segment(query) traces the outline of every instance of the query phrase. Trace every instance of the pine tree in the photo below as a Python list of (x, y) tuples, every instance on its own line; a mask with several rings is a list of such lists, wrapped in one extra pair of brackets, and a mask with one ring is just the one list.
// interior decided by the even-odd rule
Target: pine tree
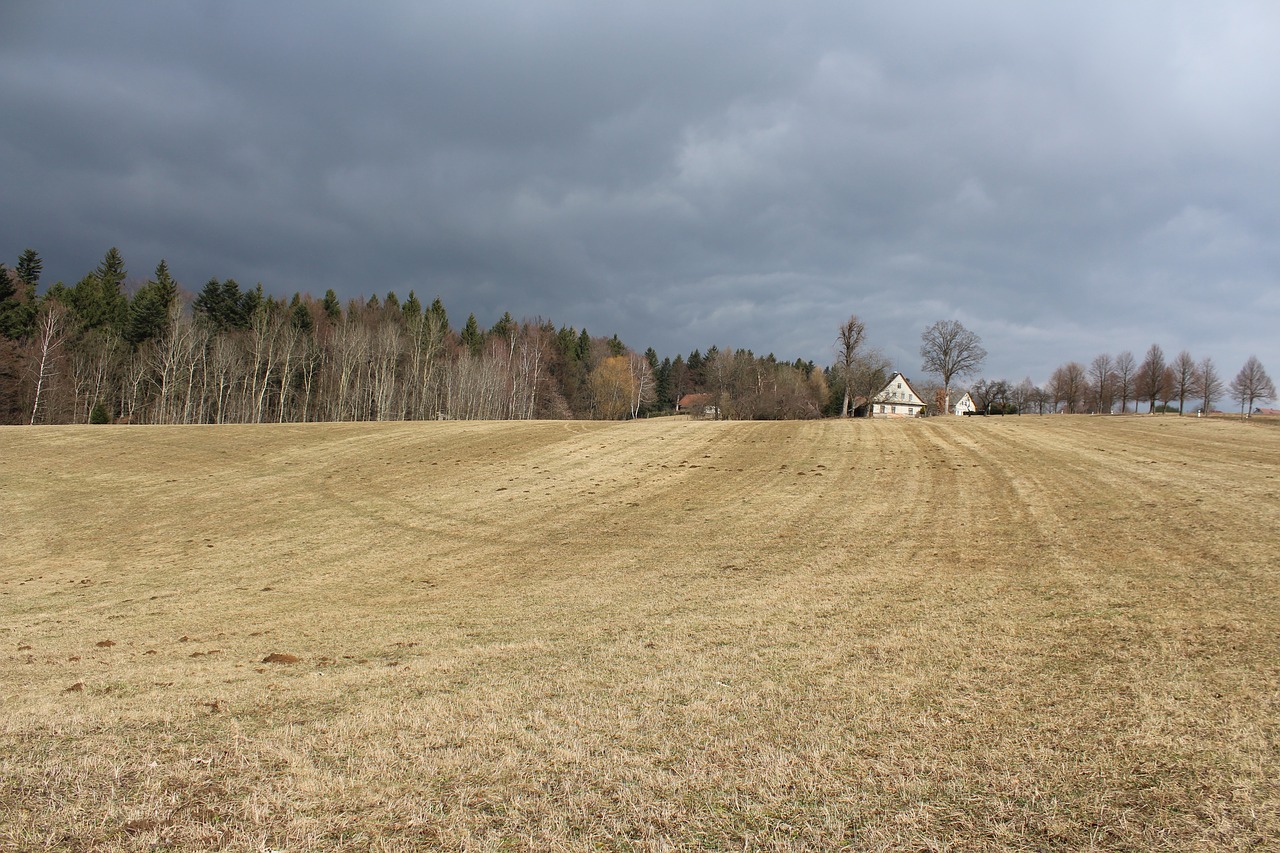
[(37, 309), (36, 287), (39, 282), (42, 263), (38, 254), (32, 249), (27, 249), (21, 255), (15, 270), (11, 270), (0, 263), (0, 336), (15, 339), (26, 338), (34, 332)]
[(515, 331), (516, 325), (509, 312), (505, 312), (499, 320), (492, 328), (489, 333), (490, 336), (503, 338), (509, 340), (511, 336)]
[(619, 356), (624, 354), (627, 349), (616, 333), (608, 340), (608, 349), (611, 356)]
[(473, 355), (479, 355), (483, 342), (483, 336), (479, 329), (474, 313), (470, 314), (461, 334), (461, 340), (464, 346), (466, 346)]
[(245, 291), (240, 301), (240, 310), (237, 328), (248, 328), (251, 320), (257, 311), (269, 301), (264, 295), (263, 287), (260, 281), (254, 289)]
[(96, 269), (80, 280), (70, 293), (71, 305), (85, 330), (103, 328), (123, 332), (128, 319), (128, 301), (121, 288), (127, 274), (119, 250), (112, 246)]
[(225, 312), (223, 290), (219, 281), (214, 278), (209, 280), (195, 298), (192, 307), (194, 315), (198, 318), (202, 318), (214, 328), (218, 330)]
[(146, 283), (134, 296), (129, 306), (129, 316), (125, 331), (125, 339), (135, 347), (146, 341), (162, 337), (166, 330), (170, 311), (177, 299), (177, 284), (170, 275), (166, 262), (162, 259), (156, 267), (154, 279)]
[(207, 283), (193, 302), (193, 312), (214, 330), (219, 332), (247, 328), (250, 315), (262, 299), (261, 285), (254, 291), (241, 292), (239, 285), (234, 279), (228, 279), (220, 283), (215, 277)]
[(326, 292), (322, 301), (321, 306), (325, 314), (331, 322), (338, 322), (341, 318), (342, 311), (340, 303), (334, 290), (330, 287)]
[(26, 337), (32, 329), (35, 315), (34, 306), (35, 302), (33, 294), (24, 300), (22, 291), (34, 292), (32, 287), (24, 283), (17, 273), (0, 264), (0, 336), (15, 339)]
[(555, 338), (557, 346), (562, 356), (565, 361), (571, 361), (575, 360), (577, 335), (576, 328), (561, 326), (556, 333)]
[(446, 333), (450, 330), (447, 312), (440, 298), (436, 297), (431, 304), (429, 310), (430, 314), (438, 321), (440, 329)]
[(422, 316), (423, 312), (423, 308), (414, 291), (411, 290), (409, 296), (401, 306), (402, 313), (406, 319), (413, 320)]
[(670, 409), (674, 407), (674, 402), (672, 398), (672, 360), (666, 356), (654, 372), (656, 384), (657, 405), (661, 409)]
[(28, 248), (20, 255), (16, 269), (18, 278), (23, 282), (33, 288), (38, 286), (43, 264), (39, 255), (34, 249)]
[(293, 327), (307, 335), (311, 334), (314, 328), (314, 322), (310, 310), (299, 294), (295, 292), (290, 304), (290, 321)]

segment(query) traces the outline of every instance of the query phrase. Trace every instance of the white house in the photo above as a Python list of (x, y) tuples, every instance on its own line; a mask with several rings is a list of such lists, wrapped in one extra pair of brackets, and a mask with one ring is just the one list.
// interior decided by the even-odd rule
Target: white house
[(955, 415), (964, 415), (971, 412), (976, 411), (976, 404), (967, 390), (955, 403), (952, 410)]
[(872, 417), (899, 418), (918, 417), (923, 414), (926, 404), (902, 373), (894, 373), (883, 389), (870, 399), (868, 415)]

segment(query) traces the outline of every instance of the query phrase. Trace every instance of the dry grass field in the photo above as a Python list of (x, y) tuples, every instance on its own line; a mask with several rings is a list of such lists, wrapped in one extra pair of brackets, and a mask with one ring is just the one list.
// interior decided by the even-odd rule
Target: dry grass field
[(1280, 845), (1280, 429), (1236, 420), (1085, 416), (873, 422), (426, 423), (247, 427), (0, 428), (0, 850), (78, 850), (1246, 850)]

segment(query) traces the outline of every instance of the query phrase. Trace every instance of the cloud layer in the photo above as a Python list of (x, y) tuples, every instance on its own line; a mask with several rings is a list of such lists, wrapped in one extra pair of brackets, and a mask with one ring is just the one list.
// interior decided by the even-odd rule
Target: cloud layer
[(370, 10), (343, 3), (52, 4), (19, 1), (0, 15), (0, 159), (6, 203), (0, 211), (0, 258), (10, 263), (29, 245), (44, 255), (47, 278), (74, 282), (116, 244), (138, 276), (163, 257), (190, 290), (216, 275), (278, 292), (441, 296), (454, 316), (540, 315), (672, 355), (717, 344), (830, 363), (836, 325), (854, 311), (866, 319), (870, 338), (910, 375), (919, 374), (919, 332), (938, 318), (958, 318), (985, 339), (989, 376), (1043, 380), (1057, 363), (1151, 344), (1213, 356), (1230, 376), (1250, 352), (1279, 370), (1280, 98), (1280, 11), (1271, 3), (969, 4), (541, 3), (383, 3)]

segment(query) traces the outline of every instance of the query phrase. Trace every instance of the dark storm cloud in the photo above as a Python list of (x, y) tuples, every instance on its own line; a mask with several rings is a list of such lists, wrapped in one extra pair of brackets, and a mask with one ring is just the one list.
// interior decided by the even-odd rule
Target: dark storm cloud
[(1280, 15), (1264, 3), (1209, 8), (1188, 4), (842, 4), (597, 4), (557, 3), (375, 4), (10, 4), (0, 16), (0, 166), (6, 179), (0, 250), (10, 262), (28, 244), (42, 251), (48, 277), (75, 281), (115, 244), (140, 276), (163, 255), (190, 289), (217, 275), (277, 291), (441, 295), (454, 316), (540, 315), (672, 354), (716, 343), (830, 362), (835, 325), (853, 311), (904, 371), (918, 373), (918, 333), (933, 320), (956, 316), (986, 339), (990, 374), (1043, 379), (1057, 362), (1156, 342), (1216, 357), (1231, 372), (1250, 351), (1275, 364), (1280, 112), (1274, 51)]

